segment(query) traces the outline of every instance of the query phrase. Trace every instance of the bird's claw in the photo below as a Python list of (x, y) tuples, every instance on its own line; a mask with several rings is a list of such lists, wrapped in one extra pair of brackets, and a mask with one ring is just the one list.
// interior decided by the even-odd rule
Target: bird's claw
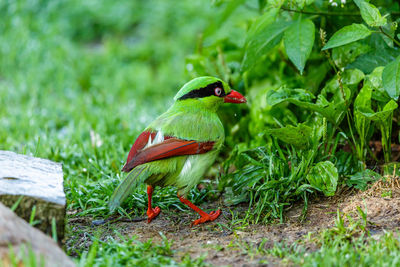
[(220, 208), (219, 210), (210, 212), (210, 213), (192, 222), (190, 226), (192, 227), (192, 226), (204, 223), (209, 221), (213, 221), (218, 218), (221, 213), (221, 212)]
[(147, 211), (148, 219), (148, 223), (150, 223), (153, 219), (159, 215), (160, 211), (161, 211), (159, 207), (155, 207), (155, 208), (150, 209)]

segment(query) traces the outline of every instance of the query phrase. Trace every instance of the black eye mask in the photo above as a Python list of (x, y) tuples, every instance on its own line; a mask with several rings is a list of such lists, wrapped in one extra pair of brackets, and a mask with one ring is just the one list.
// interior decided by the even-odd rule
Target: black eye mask
[[(181, 100), (193, 98), (201, 98), (211, 96), (215, 96), (222, 97), (226, 96), (226, 94), (221, 81), (219, 81), (208, 85), (205, 87), (193, 90), (182, 96), (177, 100)], [(215, 90), (217, 87), (221, 88), (222, 91), (220, 95), (216, 95)]]

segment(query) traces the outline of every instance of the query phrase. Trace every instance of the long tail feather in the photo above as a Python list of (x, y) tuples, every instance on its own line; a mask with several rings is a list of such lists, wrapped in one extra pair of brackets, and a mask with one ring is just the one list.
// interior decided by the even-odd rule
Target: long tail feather
[(110, 211), (112, 211), (119, 207), (123, 200), (141, 183), (148, 177), (148, 173), (147, 170), (148, 166), (144, 165), (140, 165), (133, 169), (122, 182), (115, 190), (112, 195), (108, 204)]

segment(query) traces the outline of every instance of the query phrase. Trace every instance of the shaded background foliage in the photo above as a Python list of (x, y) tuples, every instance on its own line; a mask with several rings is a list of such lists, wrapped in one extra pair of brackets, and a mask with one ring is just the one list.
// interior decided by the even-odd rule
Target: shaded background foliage
[[(184, 68), (184, 56), (192, 51), (198, 34), (206, 23), (210, 7), (206, 2), (176, 1), (70, 1), (1, 1), (0, 6), (1, 22), (0, 53), (0, 149), (7, 149), (63, 162), (69, 209), (78, 209), (84, 213), (106, 214), (106, 201), (121, 177), (120, 169), (133, 140), (145, 126), (170, 105), (177, 90), (187, 79)], [(140, 213), (145, 203), (144, 192), (140, 192), (136, 202), (126, 205), (135, 206)]]
[[(363, 188), (382, 174), (392, 173), (398, 156), (395, 150), (399, 144), (398, 98), (399, 94), (399, 4), (395, 1), (313, 1), (265, 1), (261, 0), (213, 1), (4, 1), (0, 3), (0, 130), (0, 149), (6, 149), (63, 162), (69, 210), (79, 211), (78, 215), (107, 216), (106, 202), (122, 176), (120, 170), (130, 145), (141, 130), (172, 103), (172, 97), (185, 80), (202, 75), (214, 75), (227, 81), (236, 89), (245, 93), (249, 101), (247, 106), (224, 106), (219, 113), (226, 127), (226, 145), (219, 160), (224, 168), (213, 168), (209, 174), (218, 178), (213, 182), (206, 180), (206, 190), (193, 189), (190, 198), (197, 203), (223, 195), (226, 204), (250, 203), (245, 219), (254, 222), (267, 222), (283, 218), (285, 208), (301, 198), (306, 201), (311, 194), (334, 195), (338, 186), (353, 186)], [(155, 201), (164, 209), (173, 207), (183, 209), (171, 188), (156, 191)], [(140, 187), (118, 212), (123, 213), (131, 207), (136, 214), (141, 214), (146, 204), (144, 190)]]

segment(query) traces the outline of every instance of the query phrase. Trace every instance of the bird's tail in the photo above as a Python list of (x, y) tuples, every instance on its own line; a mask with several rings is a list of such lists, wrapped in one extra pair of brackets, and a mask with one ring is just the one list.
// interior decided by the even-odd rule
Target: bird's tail
[(110, 199), (108, 204), (110, 211), (112, 211), (119, 207), (123, 200), (141, 183), (145, 181), (145, 180), (149, 175), (147, 170), (148, 166), (144, 165), (139, 165), (133, 169), (121, 183), (115, 190), (112, 195)]

